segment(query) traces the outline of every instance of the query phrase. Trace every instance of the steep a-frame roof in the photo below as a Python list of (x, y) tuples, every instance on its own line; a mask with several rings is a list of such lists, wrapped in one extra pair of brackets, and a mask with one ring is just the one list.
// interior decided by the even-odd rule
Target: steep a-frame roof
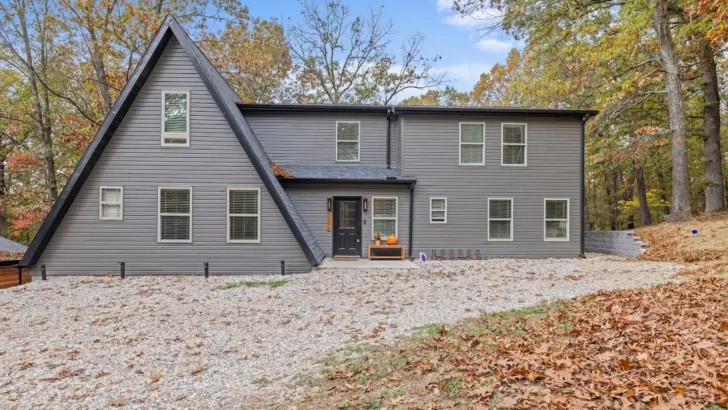
[(104, 150), (154, 68), (171, 37), (174, 36), (181, 45), (235, 134), (309, 261), (313, 266), (318, 264), (324, 259), (324, 253), (295, 206), (279, 183), (270, 167), (270, 161), (260, 142), (236, 105), (240, 98), (194, 43), (176, 20), (168, 15), (164, 20), (154, 38), (116, 102), (79, 162), (59, 197), (44, 221), (19, 266), (28, 266), (35, 265), (68, 211), (79, 191), (101, 156)]

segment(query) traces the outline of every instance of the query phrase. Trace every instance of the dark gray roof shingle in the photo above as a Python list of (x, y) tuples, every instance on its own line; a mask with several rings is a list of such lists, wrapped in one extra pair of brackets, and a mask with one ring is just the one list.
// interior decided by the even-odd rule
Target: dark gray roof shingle
[(27, 247), (23, 245), (6, 238), (0, 236), (0, 251), (13, 252), (17, 252), (26, 251)]
[(360, 166), (316, 166), (294, 165), (281, 165), (282, 168), (286, 170), (290, 176), (288, 179), (315, 179), (332, 180), (355, 181), (359, 180), (372, 181), (380, 180), (385, 181), (397, 180), (403, 182), (416, 180), (412, 177), (401, 176), (398, 170), (380, 167)]

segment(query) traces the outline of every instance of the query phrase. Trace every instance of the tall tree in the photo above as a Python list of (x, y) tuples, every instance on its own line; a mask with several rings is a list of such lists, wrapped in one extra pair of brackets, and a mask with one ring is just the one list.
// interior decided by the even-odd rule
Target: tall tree
[(49, 0), (10, 0), (0, 5), (0, 60), (21, 74), (27, 82), (31, 93), (33, 112), (27, 120), (34, 122), (37, 148), (44, 161), (47, 196), (50, 203), (54, 202), (58, 195), (58, 191), (52, 129), (51, 103), (48, 89), (44, 86), (48, 81), (50, 66), (54, 63), (50, 61), (52, 51), (53, 19), (51, 7)]
[(340, 103), (388, 103), (403, 91), (410, 89), (425, 89), (439, 86), (444, 81), (445, 73), (436, 70), (434, 64), (440, 57), (424, 58), (421, 53), (425, 37), (418, 33), (403, 42), (399, 58), (387, 51), (392, 36), (395, 32), (391, 21), (385, 21), (381, 9), (372, 9), (367, 16), (353, 16), (350, 8), (336, 1), (327, 1), (323, 7), (310, 0), (301, 0), (302, 11), (300, 22), (288, 28), (287, 41), (291, 55), (298, 69), (297, 78), (310, 89), (311, 98), (317, 102)]
[(675, 221), (687, 220), (691, 218), (689, 166), (684, 101), (680, 75), (680, 69), (674, 47), (670, 21), (669, 0), (655, 0), (653, 20), (659, 44), (659, 61), (665, 73), (664, 78), (668, 109), (672, 151), (672, 184), (671, 219)]

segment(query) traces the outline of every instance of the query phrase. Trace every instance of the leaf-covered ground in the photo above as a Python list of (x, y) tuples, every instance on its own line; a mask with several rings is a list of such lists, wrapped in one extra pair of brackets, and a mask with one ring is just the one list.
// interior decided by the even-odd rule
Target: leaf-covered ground
[(567, 303), (484, 316), (478, 319), (460, 323), (451, 328), (431, 326), (422, 328), (419, 337), (396, 345), (363, 352), (359, 357), (331, 365), (308, 397), (294, 407), (300, 409), (340, 408), (345, 409), (451, 409), (470, 408), (631, 409), (646, 408), (669, 409), (722, 409), (728, 404), (728, 279), (714, 277), (707, 279), (693, 279), (681, 284), (668, 284), (646, 289), (603, 292), (575, 299)]

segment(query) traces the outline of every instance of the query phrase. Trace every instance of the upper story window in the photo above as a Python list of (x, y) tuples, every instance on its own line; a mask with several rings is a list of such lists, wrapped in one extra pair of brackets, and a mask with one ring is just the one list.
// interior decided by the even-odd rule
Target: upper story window
[(260, 188), (228, 188), (228, 242), (255, 243), (260, 243)]
[(164, 188), (160, 187), (158, 194), (158, 242), (192, 242), (192, 188)]
[(123, 220), (123, 187), (100, 187), (100, 214), (99, 216), (100, 220)]
[(459, 165), (484, 165), (485, 147), (485, 123), (471, 123), (461, 122), (459, 125), (460, 129), (459, 154)]
[(569, 241), (569, 199), (544, 199), (544, 241)]
[(189, 147), (190, 108), (188, 92), (168, 91), (163, 91), (163, 113), (162, 138), (161, 142), (162, 146), (176, 146)]
[(502, 126), (502, 165), (527, 166), (527, 124), (514, 124), (504, 123)]
[(360, 122), (352, 122), (336, 121), (336, 161), (343, 162), (356, 162), (360, 161)]

